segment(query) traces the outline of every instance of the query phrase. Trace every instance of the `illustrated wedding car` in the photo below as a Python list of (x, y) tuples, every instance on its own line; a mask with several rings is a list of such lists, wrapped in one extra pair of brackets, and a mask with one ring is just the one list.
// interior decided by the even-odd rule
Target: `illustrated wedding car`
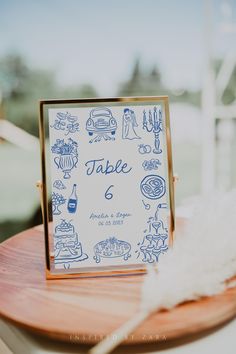
[(100, 107), (102, 108), (96, 108), (92, 110), (91, 110), (89, 119), (87, 121), (86, 125), (86, 129), (91, 137), (95, 132), (95, 134), (104, 133), (110, 133), (114, 136), (117, 128), (117, 123), (115, 119), (112, 115), (112, 113), (109, 108), (104, 107)]

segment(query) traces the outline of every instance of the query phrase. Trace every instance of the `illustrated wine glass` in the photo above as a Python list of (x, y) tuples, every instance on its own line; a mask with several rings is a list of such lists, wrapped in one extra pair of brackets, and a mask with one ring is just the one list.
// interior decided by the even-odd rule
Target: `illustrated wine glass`
[(149, 244), (145, 247), (148, 249), (152, 248), (152, 243), (153, 235), (151, 234), (149, 234), (144, 237), (148, 240)]
[(152, 225), (155, 230), (155, 235), (158, 235), (158, 229), (160, 228), (161, 224), (161, 222), (157, 220), (158, 221), (154, 221), (152, 224)]

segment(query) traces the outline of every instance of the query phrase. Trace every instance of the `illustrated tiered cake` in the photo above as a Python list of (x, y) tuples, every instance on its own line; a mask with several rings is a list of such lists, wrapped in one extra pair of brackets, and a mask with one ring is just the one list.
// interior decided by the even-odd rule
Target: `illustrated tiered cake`
[(84, 260), (88, 258), (87, 254), (83, 253), (81, 244), (78, 239), (78, 235), (75, 231), (75, 229), (71, 222), (67, 222), (63, 219), (60, 224), (56, 226), (55, 230), (54, 239), (54, 247), (55, 263), (67, 263), (79, 261)]

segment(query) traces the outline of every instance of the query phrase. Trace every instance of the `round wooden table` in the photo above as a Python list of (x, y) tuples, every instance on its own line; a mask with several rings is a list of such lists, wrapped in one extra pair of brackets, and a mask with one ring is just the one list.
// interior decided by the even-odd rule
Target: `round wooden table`
[[(0, 244), (0, 314), (3, 318), (32, 331), (49, 337), (71, 342), (78, 342), (91, 344), (99, 341), (118, 327), (135, 314), (139, 307), (140, 289), (144, 275), (115, 277), (51, 280), (45, 280), (44, 247), (44, 238), (42, 226), (38, 226), (17, 235)], [(133, 344), (166, 341), (206, 331), (231, 319), (236, 315), (236, 288), (232, 288), (220, 295), (195, 302), (185, 303), (170, 311), (157, 312), (149, 318), (126, 339), (125, 343)]]

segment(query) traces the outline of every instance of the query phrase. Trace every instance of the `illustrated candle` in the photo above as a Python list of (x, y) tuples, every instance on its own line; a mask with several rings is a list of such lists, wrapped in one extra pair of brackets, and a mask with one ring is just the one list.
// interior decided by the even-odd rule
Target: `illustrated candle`
[(73, 187), (72, 192), (69, 198), (67, 208), (69, 212), (70, 213), (74, 213), (76, 212), (78, 200), (76, 192), (76, 184), (74, 184)]
[(155, 106), (154, 108), (154, 115), (153, 113), (154, 117), (154, 131), (158, 130), (158, 123), (157, 114), (157, 110)]

